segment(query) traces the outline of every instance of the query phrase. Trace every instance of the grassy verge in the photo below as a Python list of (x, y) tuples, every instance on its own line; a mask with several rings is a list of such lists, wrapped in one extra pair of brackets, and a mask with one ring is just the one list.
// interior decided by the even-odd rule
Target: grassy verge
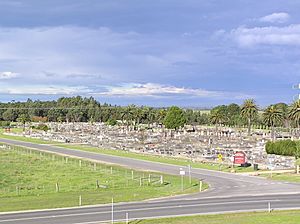
[[(82, 201), (82, 205), (87, 205), (109, 203), (113, 197), (115, 202), (121, 202), (142, 200), (151, 198), (190, 193), (199, 191), (198, 181), (193, 179), (190, 185), (188, 178), (184, 178), (184, 191), (181, 190), (181, 181), (180, 177), (172, 175), (167, 175), (153, 172), (134, 171), (120, 167), (101, 164), (96, 164), (86, 161), (79, 162), (79, 160), (70, 158), (67, 160), (63, 157), (31, 151), (20, 147), (11, 147), (11, 149), (0, 148), (0, 212), (33, 209), (40, 209), (78, 206), (80, 194)], [(203, 184), (203, 189), (207, 188), (207, 184)], [(160, 182), (162, 174), (163, 176), (163, 183)]]
[(294, 210), (296, 211), (276, 211), (272, 213), (264, 213), (260, 212), (244, 213), (229, 214), (215, 215), (207, 215), (184, 217), (168, 218), (160, 219), (132, 221), (131, 224), (190, 224), (218, 224), (222, 223), (223, 224), (254, 224), (252, 223), (259, 224), (298, 224), (300, 219), (300, 211)]
[[(191, 164), (193, 168), (199, 168), (220, 171), (229, 172), (233, 169), (227, 165), (223, 164), (210, 163), (192, 162), (188, 159), (178, 158), (165, 157), (157, 155), (153, 155), (137, 153), (125, 151), (117, 150), (103, 149), (95, 147), (80, 145), (74, 145), (49, 141), (42, 140), (31, 138), (15, 136), (3, 135), (0, 130), (0, 138), (4, 138), (9, 139), (29, 142), (41, 144), (52, 144), (58, 146), (67, 148), (99, 153), (110, 155), (133, 158), (138, 159), (149, 161), (158, 162), (176, 165), (185, 166)], [(245, 168), (243, 167), (235, 166), (235, 172), (249, 172), (253, 171), (253, 167), (249, 167)], [(11, 131), (14, 132), (14, 129)]]
[[(113, 150), (105, 149), (94, 147), (82, 145), (57, 144), (54, 144), (54, 145), (66, 148), (79, 150), (93, 152), (110, 155), (133, 158), (143, 160), (157, 162), (170, 164), (183, 166), (187, 166), (191, 164), (193, 168), (199, 168), (213, 170), (217, 170), (226, 172), (230, 172), (232, 168), (227, 165), (208, 163), (192, 162), (191, 160), (180, 158), (173, 158), (165, 156), (160, 156), (138, 153), (131, 152), (118, 150)], [(244, 168), (242, 167), (235, 167), (235, 171), (238, 172), (250, 172), (254, 169), (251, 167)]]
[[(14, 140), (29, 142), (39, 144), (54, 144), (59, 142), (53, 141), (49, 141), (36, 138), (32, 138), (21, 136), (17, 136), (6, 134), (4, 133), (4, 129), (1, 129), (0, 127), (0, 138), (2, 138)], [(17, 128), (13, 128), (15, 129), (11, 129), (11, 133), (17, 134), (21, 134), (23, 131), (24, 130)]]
[(284, 173), (280, 174), (262, 174), (259, 176), (265, 177), (269, 179), (282, 181), (295, 182), (300, 182), (300, 175), (295, 173)]

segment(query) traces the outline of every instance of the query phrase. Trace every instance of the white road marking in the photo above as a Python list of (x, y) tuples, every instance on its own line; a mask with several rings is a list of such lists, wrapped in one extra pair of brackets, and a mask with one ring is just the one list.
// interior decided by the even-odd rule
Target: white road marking
[[(143, 208), (134, 209), (130, 209), (116, 210), (116, 212), (124, 212), (143, 211), (151, 210), (164, 209), (178, 208), (193, 207), (202, 206), (217, 205), (221, 205), (238, 204), (251, 203), (255, 203), (266, 202), (264, 203), (271, 202), (275, 202), (282, 201), (277, 199), (275, 200), (263, 200), (247, 201), (229, 202), (231, 201), (226, 202), (210, 203), (200, 204), (202, 203), (188, 205), (184, 205), (166, 206), (161, 206), (143, 209)], [(80, 216), (84, 216), (96, 214), (105, 214), (111, 212), (108, 207), (108, 211), (96, 212), (83, 213), (77, 214), (79, 213), (60, 215), (56, 215), (55, 218), (65, 217)], [(10, 222), (26, 220), (31, 220), (46, 219), (53, 218), (53, 215), (49, 216), (32, 217), (15, 219), (0, 220), (0, 223), (5, 222)]]

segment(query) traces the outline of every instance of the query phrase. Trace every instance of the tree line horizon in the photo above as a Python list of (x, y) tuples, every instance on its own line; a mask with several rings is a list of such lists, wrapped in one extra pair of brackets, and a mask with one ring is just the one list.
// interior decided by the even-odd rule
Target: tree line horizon
[(33, 100), (29, 99), (25, 102), (16, 102), (0, 103), (0, 125), (4, 126), (11, 122), (53, 122), (104, 122), (110, 125), (116, 125), (118, 121), (122, 121), (123, 124), (135, 126), (141, 124), (164, 124), (166, 128), (177, 129), (185, 125), (215, 125), (217, 129), (219, 126), (240, 127), (247, 127), (249, 135), (251, 132), (251, 127), (262, 128), (271, 128), (273, 136), (275, 127), (292, 128), (300, 128), (300, 100), (296, 100), (290, 105), (283, 103), (271, 104), (260, 112), (259, 107), (253, 99), (247, 99), (240, 105), (233, 103), (226, 105), (219, 105), (212, 108), (209, 112), (196, 109), (186, 109), (175, 106), (158, 108), (146, 106), (137, 106), (133, 104), (126, 106), (111, 105), (106, 103), (102, 104), (92, 97), (85, 97), (77, 96), (75, 97), (62, 97), (56, 100), (48, 101)]

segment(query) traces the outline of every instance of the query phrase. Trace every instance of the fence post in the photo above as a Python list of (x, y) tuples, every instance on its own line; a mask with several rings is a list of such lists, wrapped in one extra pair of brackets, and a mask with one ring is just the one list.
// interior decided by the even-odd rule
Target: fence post
[(56, 192), (59, 192), (59, 185), (57, 181), (56, 186)]

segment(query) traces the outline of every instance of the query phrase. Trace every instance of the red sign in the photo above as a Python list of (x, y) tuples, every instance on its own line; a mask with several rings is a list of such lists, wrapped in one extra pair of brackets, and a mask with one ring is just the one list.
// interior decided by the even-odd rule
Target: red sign
[(246, 161), (246, 156), (244, 152), (236, 152), (234, 156), (234, 164), (244, 164)]

